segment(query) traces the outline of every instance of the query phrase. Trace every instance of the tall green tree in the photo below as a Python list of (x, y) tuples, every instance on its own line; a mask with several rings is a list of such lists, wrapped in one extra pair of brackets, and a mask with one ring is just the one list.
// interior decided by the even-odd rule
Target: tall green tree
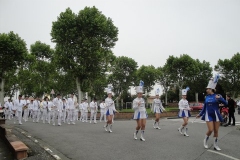
[(163, 87), (163, 91), (165, 94), (164, 99), (165, 97), (165, 105), (167, 105), (168, 99), (168, 92), (172, 83), (171, 78), (170, 79), (171, 75), (166, 68), (166, 66), (163, 67), (158, 67), (157, 70), (157, 75), (156, 73), (157, 78), (157, 82)]
[(121, 95), (121, 102), (123, 106), (123, 97), (128, 94), (129, 87), (132, 86), (136, 76), (137, 67), (137, 62), (131, 58), (123, 56), (119, 57), (117, 57), (114, 61), (111, 67), (111, 69), (112, 75), (111, 73), (108, 79), (109, 83), (111, 83), (114, 87), (114, 92), (117, 96), (120, 95)]
[(239, 87), (240, 89), (240, 55), (239, 53), (235, 53), (230, 59), (225, 59), (223, 60), (219, 59), (217, 65), (214, 66), (215, 71), (219, 72), (221, 76), (220, 81), (221, 84), (225, 91), (231, 93), (235, 98), (239, 93), (240, 95)]
[(115, 45), (116, 40), (117, 42), (118, 29), (114, 25), (112, 20), (104, 15), (95, 7), (86, 7), (77, 14), (73, 13), (71, 9), (67, 8), (65, 12), (60, 13), (59, 18), (58, 16), (57, 21), (53, 22), (51, 34), (53, 43), (56, 43), (56, 51), (54, 55), (54, 59), (59, 69), (71, 74), (74, 78), (77, 86), (78, 94), (79, 95), (78, 99), (81, 99), (81, 91), (89, 91), (90, 88), (85, 86), (91, 85), (95, 78), (101, 76), (105, 76), (108, 66), (110, 60), (111, 62), (112, 54), (111, 50)]
[(212, 76), (212, 66), (211, 68), (210, 63), (205, 61), (201, 62), (197, 59), (195, 60), (198, 68), (196, 71), (196, 74), (188, 78), (188, 79), (186, 83), (189, 86), (192, 93), (195, 93), (195, 100), (198, 104), (198, 98), (199, 93), (205, 93), (205, 89), (209, 81), (209, 80)]
[(27, 52), (26, 44), (23, 39), (13, 32), (12, 31), (7, 34), (5, 33), (0, 33), (0, 101), (3, 102), (4, 100), (4, 90), (5, 78), (6, 74), (10, 71), (16, 70), (21, 62), (23, 61), (24, 57), (24, 56)]
[(181, 55), (180, 56), (180, 57), (169, 56), (165, 65), (166, 65), (166, 69), (168, 73), (172, 73), (170, 77), (175, 85), (179, 87), (179, 99), (181, 99), (181, 90), (183, 89), (184, 85), (187, 85), (186, 82), (193, 77), (199, 72), (199, 69), (195, 60), (190, 57), (189, 55), (185, 54)]

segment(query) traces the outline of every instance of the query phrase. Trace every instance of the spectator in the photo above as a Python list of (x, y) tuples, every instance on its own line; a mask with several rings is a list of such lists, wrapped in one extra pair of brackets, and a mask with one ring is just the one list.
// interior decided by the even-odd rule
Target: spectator
[(226, 98), (227, 102), (228, 101), (229, 115), (229, 120), (228, 125), (231, 125), (231, 119), (233, 119), (233, 121), (232, 126), (235, 126), (235, 118), (234, 114), (235, 110), (235, 104), (236, 104), (234, 100), (232, 99), (230, 95), (227, 95)]

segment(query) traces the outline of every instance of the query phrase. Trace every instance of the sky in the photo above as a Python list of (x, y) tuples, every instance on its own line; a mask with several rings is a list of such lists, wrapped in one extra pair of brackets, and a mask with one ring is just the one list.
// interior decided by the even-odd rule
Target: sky
[(51, 38), (50, 34), (53, 21), (56, 21), (60, 13), (65, 11), (69, 7), (76, 14), (86, 6), (90, 7), (94, 6), (100, 10), (106, 17), (110, 17), (113, 21), (114, 25), (119, 29), (118, 41), (113, 49), (113, 53), (117, 56), (126, 56), (134, 59), (138, 64), (138, 66), (145, 65), (152, 65), (156, 67), (163, 66), (166, 62), (167, 58), (172, 55), (178, 57), (183, 54), (187, 54), (193, 58), (201, 61), (206, 60), (214, 67), (219, 59), (229, 59), (235, 54), (240, 51), (240, 0), (23, 0), (19, 1), (13, 0), (0, 0), (0, 33), (6, 33), (13, 31), (19, 35), (27, 43), (27, 47), (39, 40), (44, 43), (51, 45), (52, 49), (56, 45), (51, 42)]

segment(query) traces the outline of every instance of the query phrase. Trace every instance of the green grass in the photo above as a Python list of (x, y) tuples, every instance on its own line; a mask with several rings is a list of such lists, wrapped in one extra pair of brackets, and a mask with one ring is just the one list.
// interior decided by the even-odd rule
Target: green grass
[[(132, 113), (135, 111), (132, 109), (123, 109), (119, 112), (122, 113)], [(167, 112), (172, 111), (177, 111), (180, 109), (176, 108), (165, 108)], [(148, 108), (146, 109), (148, 114), (152, 113), (151, 112), (150, 108)]]

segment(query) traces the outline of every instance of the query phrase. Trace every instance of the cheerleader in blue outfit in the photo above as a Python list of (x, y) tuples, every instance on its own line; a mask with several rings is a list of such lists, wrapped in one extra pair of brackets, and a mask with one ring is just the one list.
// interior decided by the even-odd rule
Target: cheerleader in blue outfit
[(202, 110), (196, 117), (197, 118), (202, 117), (202, 120), (206, 121), (206, 122), (208, 129), (208, 130), (205, 137), (203, 142), (204, 148), (208, 149), (208, 139), (212, 132), (214, 132), (214, 136), (213, 134), (214, 140), (214, 150), (218, 150), (219, 151), (221, 150), (218, 145), (218, 132), (221, 120), (222, 122), (223, 120), (219, 110), (219, 103), (224, 103), (222, 104), (227, 105), (227, 101), (220, 95), (219, 94), (215, 94), (215, 88), (217, 84), (219, 77), (219, 75), (216, 75), (213, 81), (212, 78), (209, 82), (208, 86), (206, 87), (207, 97), (206, 95), (204, 106)]
[(140, 81), (140, 85), (136, 87), (137, 96), (138, 97), (133, 100), (133, 106), (134, 114), (133, 119), (136, 120), (137, 124), (136, 130), (134, 134), (134, 139), (137, 140), (137, 135), (140, 129), (141, 129), (141, 135), (140, 139), (141, 141), (145, 141), (144, 135), (146, 123), (147, 114), (145, 106), (145, 102), (143, 98), (142, 99), (143, 93), (143, 81)]
[(178, 130), (180, 134), (183, 134), (182, 130), (183, 131), (184, 129), (184, 136), (189, 137), (188, 133), (187, 135), (188, 127), (187, 129), (188, 121), (189, 117), (191, 117), (190, 113), (191, 107), (190, 109), (189, 104), (186, 98), (187, 96), (187, 92), (189, 89), (189, 87), (186, 87), (188, 88), (182, 90), (182, 99), (180, 100), (178, 106), (179, 104), (179, 117), (182, 117), (183, 119), (183, 123)]

